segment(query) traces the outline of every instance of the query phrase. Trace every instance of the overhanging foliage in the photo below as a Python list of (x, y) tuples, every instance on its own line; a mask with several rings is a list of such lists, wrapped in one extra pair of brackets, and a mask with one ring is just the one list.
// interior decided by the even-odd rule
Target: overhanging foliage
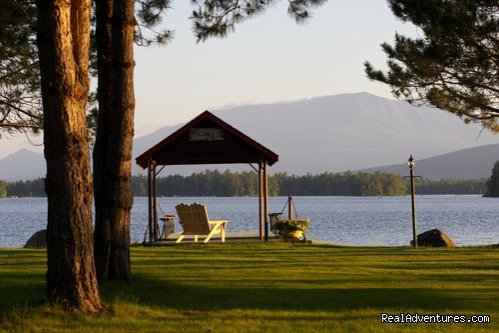
[(499, 5), (497, 0), (462, 1), (456, 0), (432, 0), (422, 1), (400, 0), (390, 0), (389, 4), (394, 14), (404, 22), (411, 22), (419, 28), (422, 36), (413, 38), (396, 34), (394, 46), (384, 42), (382, 47), (387, 56), (388, 71), (375, 70), (369, 62), (365, 62), (365, 69), (369, 78), (390, 85), (395, 96), (416, 105), (427, 104), (450, 112), (460, 117), (466, 122), (479, 122), (492, 131), (499, 132)]

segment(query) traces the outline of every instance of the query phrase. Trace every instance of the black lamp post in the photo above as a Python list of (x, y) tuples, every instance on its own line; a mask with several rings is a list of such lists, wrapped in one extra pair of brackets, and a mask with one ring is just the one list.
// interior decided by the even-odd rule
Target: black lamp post
[(415, 160), (411, 154), (408, 160), (408, 164), (410, 171), (411, 194), (412, 216), (413, 238), (413, 247), (417, 248), (417, 244), (416, 225), (416, 221), (415, 200), (415, 189), (414, 176), (414, 172)]

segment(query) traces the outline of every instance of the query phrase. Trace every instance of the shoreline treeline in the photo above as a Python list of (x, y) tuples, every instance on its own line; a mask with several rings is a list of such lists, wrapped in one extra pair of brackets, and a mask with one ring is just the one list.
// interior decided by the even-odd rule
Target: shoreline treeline
[[(407, 180), (397, 174), (385, 173), (356, 173), (348, 171), (343, 173), (333, 173), (327, 172), (316, 175), (289, 175), (285, 173), (275, 174), (269, 177), (269, 195), (274, 196), (285, 196), (289, 195), (302, 196), (399, 196), (409, 193)], [(173, 175), (157, 178), (157, 186), (158, 196), (258, 196), (258, 174), (252, 171), (242, 172), (232, 172), (228, 170), (221, 172), (217, 170), (207, 170), (200, 173), (194, 173), (189, 176)], [(466, 180), (444, 179), (436, 181), (423, 179), (416, 182), (416, 194), (485, 194), (485, 179), (475, 180)], [(0, 197), (12, 196), (23, 197), (45, 197), (44, 182), (42, 178), (34, 180), (11, 182), (0, 182)], [(147, 196), (147, 177), (139, 175), (132, 178), (132, 190), (134, 196)]]

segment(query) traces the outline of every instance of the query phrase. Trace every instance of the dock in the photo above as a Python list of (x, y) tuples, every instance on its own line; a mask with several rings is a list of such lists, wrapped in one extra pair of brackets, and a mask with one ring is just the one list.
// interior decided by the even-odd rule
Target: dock
[[(244, 231), (235, 231), (227, 232), (225, 238), (226, 242), (232, 243), (241, 242), (260, 242), (259, 234), (259, 230), (248, 230)], [(165, 238), (153, 243), (156, 245), (172, 245), (176, 244), (175, 242), (181, 233), (180, 232), (176, 232), (169, 235)], [(189, 243), (194, 243), (194, 236), (185, 236), (185, 237), (180, 244)], [(220, 243), (220, 233), (212, 236), (210, 243)], [(269, 233), (269, 241), (274, 241), (278, 240), (276, 236), (273, 233)], [(199, 236), (198, 242), (202, 243), (204, 239), (204, 236)]]

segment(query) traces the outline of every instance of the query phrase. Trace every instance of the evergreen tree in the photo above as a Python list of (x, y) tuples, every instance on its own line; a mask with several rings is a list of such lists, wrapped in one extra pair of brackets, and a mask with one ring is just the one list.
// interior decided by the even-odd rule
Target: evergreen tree
[(394, 46), (384, 43), (382, 47), (388, 58), (388, 72), (375, 70), (369, 62), (364, 63), (368, 78), (391, 85), (393, 95), (417, 105), (426, 103), (459, 116), (466, 122), (479, 122), (493, 131), (499, 131), (499, 4), (497, 0), (427, 0), (423, 1), (403, 0), (388, 0), (389, 4), (394, 14), (403, 21), (410, 22), (420, 29), (421, 37), (411, 38), (396, 34)]
[(134, 114), (135, 104), (133, 80), (134, 64), (133, 44), (134, 40), (135, 22), (134, 12), (135, 0), (103, 0), (96, 2), (96, 34), (98, 85), (97, 97), (99, 107), (96, 138), (93, 154), (93, 172), (95, 203), (95, 260), (99, 282), (116, 279), (126, 280), (130, 278), (130, 217), (133, 200), (132, 192), (131, 171), (132, 144), (134, 129)]
[(31, 0), (1, 0), (0, 5), (0, 133), (27, 132), (37, 132), (43, 128), (43, 122), (40, 91), (40, 74), (36, 44), (36, 7)]
[(5, 181), (1, 181), (0, 179), (0, 198), (5, 198), (7, 195), (7, 183)]
[[(328, 172), (322, 174), (299, 176), (279, 173), (269, 177), (269, 191), (271, 196), (304, 195), (321, 196), (376, 195), (393, 196), (404, 195), (407, 191), (408, 184), (397, 174), (381, 173), (375, 175), (364, 173), (351, 174), (351, 172), (335, 174)], [(157, 190), (159, 196), (206, 196), (210, 194), (204, 190), (210, 188), (216, 196), (258, 196), (258, 176), (256, 172), (250, 171), (235, 173), (225, 171), (228, 177), (223, 177), (217, 184), (210, 187), (204, 186), (208, 181), (207, 172), (193, 174), (189, 176), (182, 176), (177, 174), (157, 178)], [(449, 179), (432, 180), (422, 179), (418, 181), (418, 194), (484, 194), (486, 179), (465, 180)], [(27, 197), (25, 196), (45, 197), (44, 179), (40, 178), (35, 180), (19, 181), (7, 183), (7, 192), (9, 196)], [(147, 177), (139, 175), (132, 177), (132, 190), (134, 196), (147, 196)], [(364, 191), (377, 181), (378, 185), (371, 187), (378, 189), (373, 191)], [(381, 191), (378, 183), (381, 182)], [(376, 181), (373, 177), (378, 177)]]
[(94, 259), (92, 213), (92, 188), (89, 151), (86, 127), (86, 110), (89, 88), (90, 17), (92, 4), (90, 0), (68, 1), (57, 0), (53, 1), (37, 0), (38, 23), (37, 40), (40, 66), (44, 121), (44, 150), (47, 166), (45, 185), (48, 201), (46, 294), (49, 301), (62, 304), (71, 309), (77, 309), (92, 313), (100, 312), (104, 309), (97, 282)]
[[(198, 5), (197, 9), (193, 11), (192, 18), (194, 22), (194, 31), (199, 41), (203, 41), (211, 37), (226, 37), (229, 32), (234, 31), (237, 24), (263, 12), (281, 0), (192, 0), (192, 2)], [(328, 0), (288, 0), (288, 13), (299, 23), (304, 21), (310, 17), (310, 8), (317, 7), (325, 3)]]
[(499, 197), (499, 161), (497, 161), (494, 165), (494, 166), (492, 170), (490, 178), (487, 180), (486, 185), (486, 191), (484, 195), (486, 197)]
[(147, 196), (147, 177), (146, 177), (142, 175), (138, 175), (133, 177), (132, 178), (132, 191), (134, 196), (144, 197)]
[[(39, 61), (36, 43), (37, 19), (37, 11), (36, 2), (32, 0), (1, 0), (0, 5), (0, 134), (24, 133), (28, 135), (39, 134), (43, 128), (43, 117)], [(87, 129), (92, 136), (95, 126), (93, 122), (94, 114), (89, 106), (87, 117)]]

